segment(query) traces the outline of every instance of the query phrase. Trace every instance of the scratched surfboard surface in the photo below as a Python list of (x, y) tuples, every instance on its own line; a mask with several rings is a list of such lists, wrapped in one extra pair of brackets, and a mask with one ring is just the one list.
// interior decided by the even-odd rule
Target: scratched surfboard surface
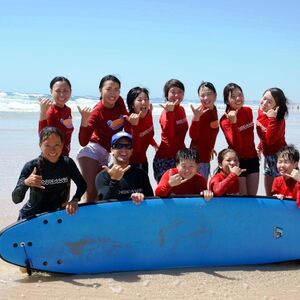
[(80, 206), (76, 215), (71, 217), (63, 210), (44, 214), (13, 224), (0, 232), (0, 255), (3, 260), (24, 267), (28, 261), (31, 269), (51, 272), (72, 273), (92, 273), (139, 270), (154, 270), (183, 267), (218, 266), (260, 264), (300, 259), (300, 211), (296, 206), (295, 201), (286, 200), (282, 201), (264, 197), (223, 197), (215, 198), (206, 203), (201, 197), (162, 198), (146, 199), (141, 205), (135, 205), (131, 201), (111, 202)]

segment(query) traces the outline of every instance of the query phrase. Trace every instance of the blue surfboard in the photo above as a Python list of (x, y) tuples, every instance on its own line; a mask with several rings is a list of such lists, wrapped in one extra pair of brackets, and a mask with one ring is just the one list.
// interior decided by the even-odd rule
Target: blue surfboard
[(140, 205), (136, 205), (129, 201), (100, 203), (80, 206), (76, 215), (72, 217), (63, 210), (44, 214), (15, 223), (0, 232), (0, 255), (3, 260), (13, 264), (35, 270), (76, 274), (140, 270), (156, 270), (169, 268), (211, 266), (227, 266), (271, 263), (300, 259), (300, 211), (296, 206), (295, 201), (261, 197), (216, 197), (207, 203), (200, 197), (162, 198), (147, 199)]

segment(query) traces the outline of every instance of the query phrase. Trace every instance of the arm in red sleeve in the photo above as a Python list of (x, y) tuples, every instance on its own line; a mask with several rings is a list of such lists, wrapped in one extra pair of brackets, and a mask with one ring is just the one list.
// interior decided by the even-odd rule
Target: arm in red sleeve
[(45, 120), (40, 120), (38, 126), (38, 132), (40, 133), (44, 128), (48, 126), (48, 122), (46, 118)]
[(154, 138), (152, 138), (150, 142), (150, 143), (153, 147), (158, 148), (158, 145)]
[(223, 132), (227, 142), (230, 148), (234, 149), (239, 152), (239, 150), (241, 147), (240, 134), (237, 123), (231, 124), (227, 118), (223, 118), (223, 120), (221, 120), (221, 128)]
[(193, 120), (190, 127), (189, 132), (190, 138), (193, 140), (197, 140), (199, 136), (199, 121), (195, 121)]
[(279, 180), (280, 180), (280, 177), (276, 177), (273, 182), (272, 184), (271, 195), (282, 194), (282, 192), (280, 188), (281, 184), (282, 185)]
[(173, 111), (168, 112), (164, 111), (162, 114), (160, 121), (161, 126), (162, 130), (167, 137), (169, 138), (173, 138), (175, 134), (175, 112)]
[(269, 123), (267, 127), (266, 136), (266, 143), (270, 145), (274, 144), (275, 143), (283, 137), (285, 133), (285, 120), (277, 121), (275, 117), (270, 117), (269, 119)]
[(226, 178), (222, 179), (218, 176), (214, 176), (211, 180), (209, 184), (210, 190), (213, 191), (214, 195), (219, 196), (226, 195), (226, 193), (228, 193), (233, 186), (237, 184), (238, 177), (237, 176), (235, 173), (230, 173)]
[(155, 196), (162, 197), (167, 197), (171, 194), (172, 188), (169, 183), (169, 178), (170, 170), (167, 170), (163, 175), (155, 190)]
[(88, 125), (87, 127), (81, 126), (80, 125), (79, 136), (79, 142), (81, 146), (86, 146), (89, 142), (93, 133), (94, 130), (98, 120), (99, 123), (99, 112), (96, 106), (89, 116)]

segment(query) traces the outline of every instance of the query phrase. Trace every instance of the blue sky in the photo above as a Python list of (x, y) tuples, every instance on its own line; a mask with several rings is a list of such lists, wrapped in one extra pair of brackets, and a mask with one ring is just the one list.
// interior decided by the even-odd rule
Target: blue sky
[(0, 73), (0, 90), (14, 92), (26, 92), (49, 93), (49, 81), (58, 74), (69, 78), (73, 86), (73, 95), (90, 95), (97, 96), (99, 80), (106, 74), (116, 74), (122, 82), (122, 94), (124, 98), (131, 87), (139, 85), (149, 88), (151, 97), (162, 97), (163, 84), (169, 79), (176, 78), (185, 83), (187, 99), (195, 99), (197, 95), (197, 87), (202, 80), (211, 81), (217, 88), (218, 98), (222, 100), (222, 92), (225, 85), (230, 82), (235, 82), (242, 86), (246, 97), (252, 100), (259, 99), (265, 89), (275, 86), (281, 87), (292, 102), (300, 102), (300, 1), (240, 1), (207, 1), (195, 0), (173, 1), (167, 0), (135, 1), (107, 1), (87, 0), (83, 1), (63, 0), (42, 1), (28, 0), (1, 0), (0, 21), (1, 62)]

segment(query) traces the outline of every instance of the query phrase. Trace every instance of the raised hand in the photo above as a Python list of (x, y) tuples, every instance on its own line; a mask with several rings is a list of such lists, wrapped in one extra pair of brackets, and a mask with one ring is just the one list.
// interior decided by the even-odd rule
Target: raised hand
[(141, 110), (138, 114), (134, 113), (131, 113), (130, 116), (124, 115), (124, 118), (133, 126), (137, 126), (139, 122), (140, 117), (141, 117), (142, 112)]
[(47, 117), (46, 114), (48, 110), (53, 103), (53, 101), (47, 98), (39, 98), (40, 110), (40, 120), (44, 120), (48, 118)]
[(237, 121), (237, 117), (238, 109), (230, 111), (227, 114), (225, 111), (225, 115), (229, 120), (231, 124), (235, 124)]
[(238, 177), (242, 172), (244, 172), (248, 169), (242, 169), (237, 166), (232, 166), (234, 167), (229, 166), (229, 169), (231, 173), (235, 173)]
[(169, 170), (169, 180), (168, 182), (171, 187), (177, 186), (187, 181), (189, 179), (183, 179), (178, 173), (173, 175), (172, 176), (172, 172), (173, 171)]
[(117, 181), (121, 180), (124, 174), (131, 166), (129, 164), (127, 167), (123, 168), (120, 166), (115, 164), (110, 168), (106, 166), (103, 166), (103, 170), (104, 168), (110, 176), (112, 180), (117, 180)]
[(85, 107), (81, 108), (80, 106), (77, 106), (77, 108), (81, 116), (81, 126), (86, 127), (88, 126), (88, 120), (90, 115), (93, 110), (93, 109), (89, 107)]
[(300, 171), (296, 169), (293, 169), (291, 173), (292, 174), (286, 174), (284, 175), (293, 179), (298, 182), (300, 181)]
[(174, 111), (175, 107), (179, 102), (178, 98), (175, 102), (167, 101), (165, 104), (165, 105), (160, 104), (161, 107), (168, 112)]
[(216, 157), (217, 157), (217, 153), (215, 149), (213, 149), (212, 151), (211, 149), (210, 159), (213, 160), (215, 156)]
[(278, 111), (279, 107), (277, 106), (274, 111), (274, 109), (271, 109), (266, 112), (263, 113), (269, 118), (272, 117), (276, 118), (277, 116)]
[(201, 105), (196, 108), (191, 104), (190, 106), (192, 110), (194, 117), (193, 115), (193, 120), (195, 121), (199, 121), (202, 115), (210, 109), (208, 108), (206, 108)]
[(139, 192), (135, 193), (132, 193), (131, 196), (132, 201), (137, 205), (139, 205), (144, 199), (144, 194), (142, 193), (138, 193)]
[(31, 175), (24, 180), (24, 184), (30, 187), (34, 187), (42, 189), (46, 189), (45, 188), (42, 184), (42, 176), (36, 174), (37, 172), (37, 170), (35, 166), (33, 170), (34, 171), (30, 174)]

